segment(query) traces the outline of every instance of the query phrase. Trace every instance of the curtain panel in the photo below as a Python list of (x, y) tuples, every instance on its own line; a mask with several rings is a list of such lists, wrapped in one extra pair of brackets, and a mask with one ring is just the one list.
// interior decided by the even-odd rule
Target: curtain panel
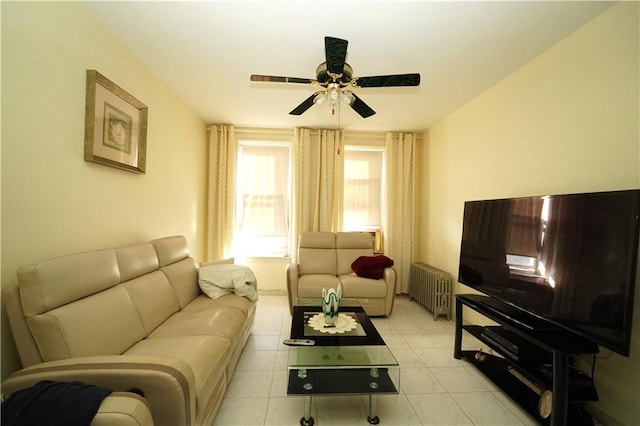
[(385, 254), (394, 260), (394, 266), (397, 276), (396, 293), (409, 293), (409, 281), (410, 267), (413, 257), (414, 207), (415, 144), (416, 138), (415, 134), (405, 133), (387, 133), (385, 146), (386, 158), (385, 174), (386, 178), (385, 186), (386, 190), (387, 212), (384, 220), (385, 240)]
[(237, 144), (234, 127), (229, 125), (212, 125), (209, 130), (208, 182), (207, 237), (207, 260), (213, 260), (231, 256), (233, 242), (235, 210), (236, 184)]
[(330, 231), (334, 232), (342, 229), (344, 165), (344, 147), (341, 130), (315, 130), (299, 128), (294, 131), (293, 156), (293, 195), (292, 210), (293, 225), (291, 235), (292, 240), (290, 245), (293, 259), (297, 257), (297, 247), (298, 235), (305, 231)]

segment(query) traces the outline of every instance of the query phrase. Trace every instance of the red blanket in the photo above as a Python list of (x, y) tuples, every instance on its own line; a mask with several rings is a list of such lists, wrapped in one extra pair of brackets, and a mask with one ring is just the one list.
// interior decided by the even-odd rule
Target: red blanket
[(384, 269), (394, 265), (394, 261), (391, 259), (383, 255), (379, 255), (375, 256), (361, 256), (354, 261), (351, 266), (352, 270), (360, 277), (375, 279), (380, 279), (383, 277)]

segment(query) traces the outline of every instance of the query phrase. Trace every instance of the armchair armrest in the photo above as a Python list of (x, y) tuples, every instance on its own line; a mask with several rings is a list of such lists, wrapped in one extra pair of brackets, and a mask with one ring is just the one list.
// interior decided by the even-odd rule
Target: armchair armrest
[(2, 383), (2, 392), (7, 395), (14, 391), (32, 386), (42, 380), (71, 381), (75, 380), (121, 392), (133, 391), (141, 393), (149, 404), (155, 425), (180, 425), (191, 426), (195, 420), (196, 397), (195, 392), (195, 379), (192, 369), (185, 363), (177, 359), (161, 357), (129, 355), (116, 355), (75, 358), (46, 362), (25, 368), (13, 374)]
[(293, 300), (298, 299), (298, 287), (299, 267), (297, 263), (291, 263), (287, 264), (286, 271), (287, 284), (289, 305), (291, 315), (293, 315)]
[(386, 310), (385, 315), (390, 315), (392, 311), (395, 300), (396, 289), (397, 281), (397, 277), (395, 269), (393, 267), (389, 267), (384, 269), (383, 278), (387, 285), (386, 301), (389, 301), (388, 305), (385, 310)]

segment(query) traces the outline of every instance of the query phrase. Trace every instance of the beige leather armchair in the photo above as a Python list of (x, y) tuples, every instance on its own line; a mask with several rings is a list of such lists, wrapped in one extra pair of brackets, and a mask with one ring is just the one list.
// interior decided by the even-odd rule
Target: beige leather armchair
[(334, 288), (341, 282), (343, 286), (343, 298), (357, 298), (369, 316), (386, 316), (391, 314), (395, 298), (396, 276), (395, 270), (391, 267), (385, 269), (382, 279), (374, 279), (359, 277), (353, 271), (351, 266), (354, 261), (361, 256), (374, 256), (372, 235), (366, 232), (302, 232), (299, 237), (298, 258), (298, 263), (290, 263), (287, 267), (287, 281), (290, 309), (292, 309), (293, 301), (297, 298), (321, 298), (322, 288)]

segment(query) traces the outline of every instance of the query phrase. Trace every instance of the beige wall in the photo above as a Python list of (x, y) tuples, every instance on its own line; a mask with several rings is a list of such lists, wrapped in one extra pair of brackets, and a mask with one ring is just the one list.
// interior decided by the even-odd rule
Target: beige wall
[(287, 288), (286, 279), (286, 268), (291, 259), (283, 257), (277, 258), (237, 258), (235, 259), (236, 263), (245, 265), (251, 268), (255, 275), (258, 281), (258, 287), (260, 291), (286, 292)]
[[(15, 270), (19, 265), (73, 252), (129, 244), (167, 235), (180, 234), (187, 236), (194, 257), (202, 258), (204, 246), (206, 159), (206, 125), (182, 104), (177, 97), (97, 22), (81, 4), (76, 2), (2, 2), (2, 287), (15, 285)], [(149, 106), (147, 162), (147, 174), (141, 175), (83, 161), (83, 148), (85, 92), (85, 72), (94, 68)], [(2, 377), (19, 367), (3, 307), (2, 324)]]
[[(617, 5), (512, 75), (430, 129), (419, 151), (421, 167), (419, 205), (418, 258), (457, 274), (463, 205), (465, 200), (532, 195), (636, 188), (640, 187), (639, 32), (639, 5), (635, 1)], [(623, 424), (636, 424), (640, 415), (637, 397), (640, 393), (640, 291), (637, 291), (633, 341), (630, 359), (603, 350), (597, 363), (596, 382), (601, 399), (595, 407)], [(458, 284), (457, 292), (470, 290)]]

